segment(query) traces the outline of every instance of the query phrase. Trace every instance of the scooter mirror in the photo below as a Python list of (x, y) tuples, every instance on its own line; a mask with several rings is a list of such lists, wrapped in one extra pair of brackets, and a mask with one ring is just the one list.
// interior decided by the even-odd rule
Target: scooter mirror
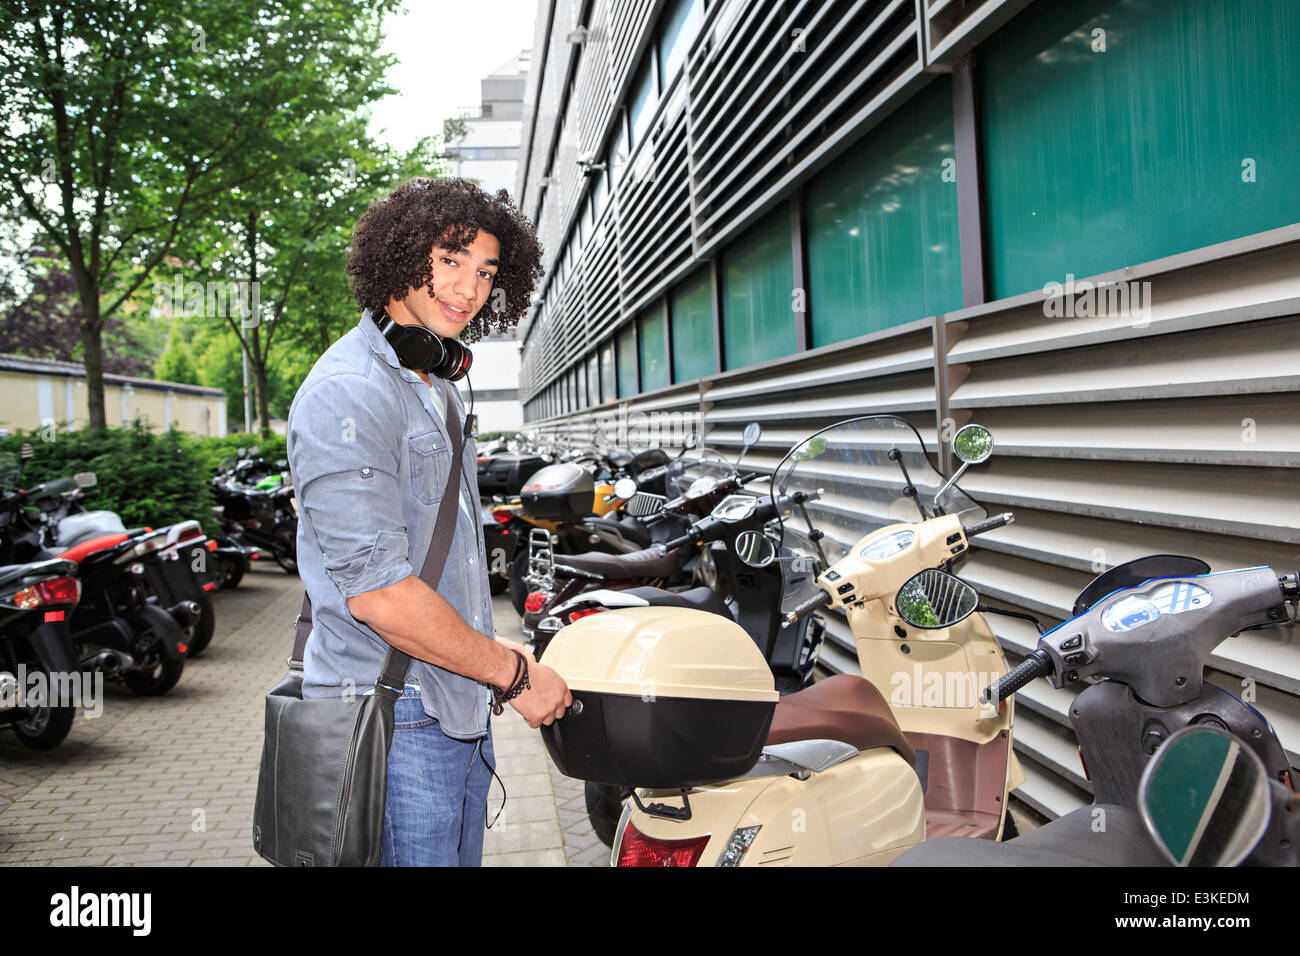
[(74, 480), (78, 488), (87, 488), (97, 486), (97, 477), (95, 473), (91, 472), (83, 472), (74, 475)]
[(753, 568), (762, 568), (772, 563), (776, 556), (776, 550), (772, 540), (759, 531), (748, 530), (738, 534), (733, 543), (735, 552), (742, 562)]
[(922, 629), (938, 629), (948, 627), (960, 622), (974, 612), (978, 603), (978, 594), (969, 584), (952, 575), (929, 567), (908, 579), (898, 591), (895, 600), (895, 607), (900, 618), (909, 625)]
[(241, 446), (236, 449), (236, 453), (237, 457), (241, 459), (247, 457), (247, 448)]
[(742, 434), (743, 444), (746, 448), (755, 445), (759, 440), (761, 436), (761, 426), (756, 422), (750, 422), (744, 429)]
[(975, 424), (968, 424), (957, 431), (953, 440), (953, 451), (958, 458), (967, 464), (976, 464), (984, 462), (991, 456), (994, 444), (991, 432), (985, 427)]
[(260, 453), (260, 446), (254, 446), (247, 450), (249, 457), (257, 457)]
[(1148, 763), (1139, 782), (1139, 810), (1148, 833), (1166, 858), (1175, 866), (1235, 866), (1241, 863), (1260, 841), (1268, 826), (1272, 806), (1267, 775), (1260, 758), (1230, 733), (1202, 725), (1185, 728), (1170, 736)]
[(685, 451), (693, 449), (699, 446), (701, 439), (700, 435), (695, 432), (691, 432), (684, 437), (683, 441), (682, 450)]
[(636, 481), (629, 477), (625, 477), (618, 479), (613, 485), (614, 497), (625, 500), (631, 499), (637, 492), (638, 488)]

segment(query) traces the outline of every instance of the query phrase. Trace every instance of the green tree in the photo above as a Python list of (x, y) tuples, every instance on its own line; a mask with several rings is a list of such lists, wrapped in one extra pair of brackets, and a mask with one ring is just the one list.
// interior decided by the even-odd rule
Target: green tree
[(189, 349), (182, 336), (174, 333), (169, 339), (167, 347), (160, 356), (154, 367), (154, 377), (161, 381), (189, 384), (200, 384), (197, 370)]
[(17, 204), (56, 244), (75, 282), (81, 308), (80, 326), (92, 429), (105, 427), (103, 324), (131, 301), (186, 232), (223, 208), (233, 188), (272, 174), (296, 153), (288, 145), (304, 123), (314, 122), (349, 85), (349, 75), (357, 70), (372, 78), (382, 16), (395, 9), (398, 0), (315, 0), (308, 4), (259, 0), (0, 0), (0, 205)]

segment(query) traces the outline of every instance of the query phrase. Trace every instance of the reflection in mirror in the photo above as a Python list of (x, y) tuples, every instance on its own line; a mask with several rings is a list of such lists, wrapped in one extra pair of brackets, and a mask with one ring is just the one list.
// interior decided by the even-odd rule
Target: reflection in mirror
[(1139, 785), (1139, 805), (1146, 830), (1169, 861), (1177, 866), (1236, 866), (1246, 858), (1267, 830), (1272, 805), (1267, 775), (1260, 759), (1234, 736), (1209, 726), (1192, 726), (1179, 731), (1163, 744), (1146, 766)]
[(742, 437), (744, 446), (751, 446), (757, 443), (761, 436), (761, 428), (758, 422), (750, 422), (744, 429)]
[(614, 484), (613, 489), (615, 497), (626, 500), (632, 498), (637, 492), (638, 487), (636, 481), (629, 477), (624, 477), (617, 480)]
[(957, 431), (953, 441), (954, 454), (962, 461), (969, 464), (981, 463), (990, 457), (993, 449), (993, 438), (988, 428), (975, 424), (968, 424)]
[(952, 626), (969, 616), (976, 608), (978, 596), (973, 587), (952, 575), (929, 567), (915, 575), (903, 584), (896, 596), (895, 605), (898, 615), (908, 624), (923, 629), (937, 629)]
[(776, 557), (776, 551), (775, 546), (770, 538), (758, 531), (749, 530), (737, 535), (734, 541), (734, 550), (738, 557), (747, 565), (754, 568), (763, 568), (770, 564)]
[(83, 472), (74, 475), (74, 481), (78, 487), (83, 488), (94, 487), (97, 483), (97, 477), (95, 473), (91, 472)]

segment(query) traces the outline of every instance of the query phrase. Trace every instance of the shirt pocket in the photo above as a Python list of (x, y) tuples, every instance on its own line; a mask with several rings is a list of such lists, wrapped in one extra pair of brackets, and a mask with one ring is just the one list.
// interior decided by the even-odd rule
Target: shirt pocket
[(435, 430), (408, 438), (412, 492), (417, 500), (425, 504), (439, 503), (444, 494), (450, 473), (450, 452), (442, 435)]

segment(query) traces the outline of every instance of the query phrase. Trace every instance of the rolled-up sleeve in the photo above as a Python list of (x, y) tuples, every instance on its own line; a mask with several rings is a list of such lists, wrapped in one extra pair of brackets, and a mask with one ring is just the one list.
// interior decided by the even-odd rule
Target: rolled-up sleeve
[(305, 515), (320, 548), (325, 570), (344, 599), (392, 585), (416, 573), (409, 560), (409, 544), (402, 506), (399, 473), (403, 439), (400, 410), (377, 384), (360, 374), (337, 374), (322, 379), (296, 399), (288, 421), (288, 455), (300, 512)]

